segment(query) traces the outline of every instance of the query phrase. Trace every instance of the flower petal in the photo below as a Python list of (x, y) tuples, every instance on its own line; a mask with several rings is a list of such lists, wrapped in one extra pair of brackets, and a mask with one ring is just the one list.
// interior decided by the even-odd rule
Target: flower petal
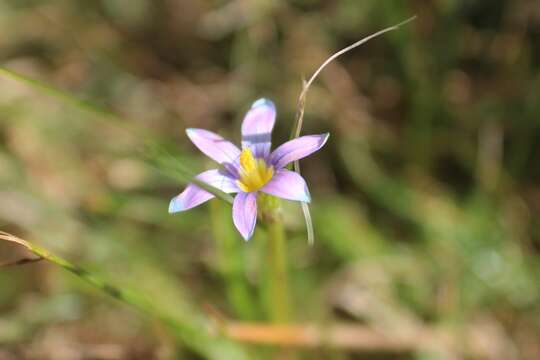
[(309, 135), (300, 137), (286, 142), (275, 149), (270, 156), (270, 162), (276, 169), (280, 169), (292, 162), (303, 158), (319, 150), (326, 142), (329, 136), (329, 132), (325, 134), (317, 135)]
[(232, 163), (237, 160), (240, 154), (240, 151), (237, 146), (214, 133), (203, 129), (186, 128), (186, 134), (199, 150), (212, 159), (219, 163)]
[[(190, 183), (182, 193), (172, 199), (169, 205), (169, 213), (174, 213), (187, 210), (197, 206), (213, 198), (215, 196), (194, 184)], [(227, 193), (233, 193), (239, 191), (234, 179), (219, 170), (215, 169), (206, 171), (196, 176), (196, 178)]]
[(304, 179), (296, 172), (284, 169), (280, 169), (275, 173), (273, 177), (265, 186), (260, 189), (260, 191), (285, 199), (306, 202), (310, 202), (311, 199), (307, 185)]
[(249, 193), (239, 192), (234, 199), (233, 208), (233, 222), (240, 233), (245, 240), (249, 240), (253, 234), (255, 228), (257, 216), (257, 193), (253, 192)]
[(254, 102), (251, 108), (245, 116), (242, 125), (242, 148), (249, 147), (256, 158), (266, 158), (270, 152), (271, 142), (271, 134), (274, 126), (276, 115), (276, 111), (274, 103), (267, 99), (262, 98)]

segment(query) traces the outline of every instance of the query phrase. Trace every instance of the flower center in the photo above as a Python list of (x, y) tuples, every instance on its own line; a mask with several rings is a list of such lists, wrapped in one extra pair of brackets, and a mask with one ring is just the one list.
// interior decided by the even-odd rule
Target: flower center
[(249, 148), (246, 148), (242, 150), (240, 157), (240, 177), (236, 182), (240, 189), (244, 192), (252, 192), (261, 188), (273, 177), (274, 171), (273, 167), (267, 165), (264, 159), (256, 159)]

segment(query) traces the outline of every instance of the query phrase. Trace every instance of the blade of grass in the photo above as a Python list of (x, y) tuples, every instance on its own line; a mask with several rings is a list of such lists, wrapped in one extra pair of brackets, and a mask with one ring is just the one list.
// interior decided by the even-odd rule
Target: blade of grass
[[(148, 129), (138, 129), (133, 126), (133, 121), (128, 122), (120, 116), (109, 110), (97, 105), (90, 101), (78, 98), (66, 92), (44, 83), (0, 66), (0, 76), (4, 77), (23, 84), (32, 88), (37, 91), (60, 101), (65, 104), (94, 115), (99, 119), (106, 120), (113, 123), (119, 128), (129, 133), (139, 139), (144, 144), (141, 153), (147, 162), (160, 172), (181, 182), (184, 184), (193, 183), (216, 196), (218, 198), (232, 205), (233, 198), (219, 189), (194, 178), (194, 174), (190, 171), (168, 152), (165, 148), (149, 138)], [(130, 124), (131, 128), (127, 127), (126, 124)]]
[[(311, 85), (323, 69), (329, 64), (340, 56), (369, 41), (370, 40), (390, 31), (395, 30), (404, 25), (414, 20), (417, 16), (414, 16), (396, 25), (386, 28), (368, 36), (338, 51), (325, 60), (313, 74), (307, 82), (304, 81), (302, 90), (297, 101), (297, 109), (295, 117), (295, 122), (292, 129), (290, 139), (293, 139), (299, 137), (302, 129), (307, 93)], [(311, 246), (314, 242), (314, 230), (308, 203), (302, 202), (301, 204), (306, 224), (308, 241)], [(295, 161), (293, 165), (294, 171), (300, 174), (300, 168), (299, 161)]]
[(0, 75), (20, 83), (22, 83), (49, 96), (57, 99), (76, 108), (93, 113), (102, 117), (106, 117), (116, 121), (122, 120), (113, 113), (106, 110), (86, 100), (80, 99), (40, 81), (31, 78), (8, 69), (3, 66), (0, 66)]
[(24, 247), (38, 257), (62, 268), (73, 274), (83, 281), (98, 289), (104, 293), (124, 303), (134, 307), (153, 318), (159, 319), (171, 328), (180, 341), (203, 357), (210, 359), (221, 359), (225, 358), (244, 359), (248, 358), (242, 347), (229, 341), (222, 336), (210, 334), (208, 326), (211, 320), (201, 314), (188, 314), (192, 320), (188, 322), (186, 317), (180, 319), (164, 311), (159, 307), (155, 306), (149, 298), (131, 290), (113, 285), (98, 275), (76, 265), (58, 256), (39, 246), (3, 231), (0, 231), (0, 239)]

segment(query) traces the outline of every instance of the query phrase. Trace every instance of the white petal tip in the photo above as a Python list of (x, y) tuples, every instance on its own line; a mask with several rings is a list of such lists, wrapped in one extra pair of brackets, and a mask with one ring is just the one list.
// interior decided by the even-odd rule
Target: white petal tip
[(251, 107), (253, 109), (257, 107), (263, 106), (267, 106), (275, 108), (275, 107), (274, 103), (270, 100), (265, 98), (260, 98), (253, 103)]
[(182, 204), (176, 197), (172, 199), (169, 205), (168, 211), (170, 215), (171, 214), (183, 211), (184, 210)]
[(324, 146), (324, 144), (328, 141), (330, 134), (329, 132), (322, 134), (324, 137), (322, 143), (321, 147), (322, 146)]
[(301, 200), (302, 202), (309, 203), (311, 202), (311, 196), (309, 192), (306, 187), (305, 194), (305, 196), (303, 200)]
[(249, 241), (252, 237), (254, 233), (255, 229), (255, 227), (254, 226), (252, 230), (247, 233), (244, 233), (240, 232), (240, 234), (245, 241)]

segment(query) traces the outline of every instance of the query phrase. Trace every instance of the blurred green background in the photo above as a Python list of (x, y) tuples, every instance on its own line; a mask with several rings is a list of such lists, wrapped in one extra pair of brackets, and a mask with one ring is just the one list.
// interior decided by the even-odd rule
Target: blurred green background
[[(184, 128), (200, 126), (239, 142), (240, 121), (252, 102), (262, 96), (275, 100), (279, 117), (273, 137), (275, 145), (288, 139), (303, 78), (308, 77), (333, 52), (369, 34), (417, 14), (418, 20), (350, 52), (325, 69), (308, 94), (303, 134), (331, 132), (329, 143), (319, 153), (301, 162), (304, 175), (310, 185), (316, 241), (312, 248), (307, 244), (302, 214), (296, 203), (284, 204), (290, 276), (296, 323), (328, 323), (338, 321), (376, 329), (390, 338), (406, 334), (419, 344), (402, 350), (375, 346), (364, 349), (313, 349), (291, 352), (267, 346), (235, 344), (257, 359), (536, 359), (540, 357), (540, 1), (393, 0), (204, 1), (200, 0), (1, 0), (0, 5), (0, 65), (113, 111), (123, 120), (92, 113), (48, 95), (37, 87), (0, 76), (0, 228), (35, 242), (121, 286), (133, 288), (158, 307), (186, 322), (197, 323), (207, 304), (230, 319), (265, 322), (260, 285), (265, 266), (265, 228), (259, 228), (251, 242), (244, 242), (231, 226), (229, 205), (216, 200), (184, 214), (168, 215), (168, 201), (185, 186), (150, 160), (147, 143), (157, 144), (174, 156), (180, 166), (196, 173), (212, 166), (185, 137)], [(0, 268), (0, 359), (198, 359), (198, 334), (178, 340), (169, 327), (105, 295), (48, 262)], [(0, 263), (13, 261), (28, 255), (11, 245), (0, 244)], [(445, 347), (427, 340), (440, 333), (451, 339)]]

